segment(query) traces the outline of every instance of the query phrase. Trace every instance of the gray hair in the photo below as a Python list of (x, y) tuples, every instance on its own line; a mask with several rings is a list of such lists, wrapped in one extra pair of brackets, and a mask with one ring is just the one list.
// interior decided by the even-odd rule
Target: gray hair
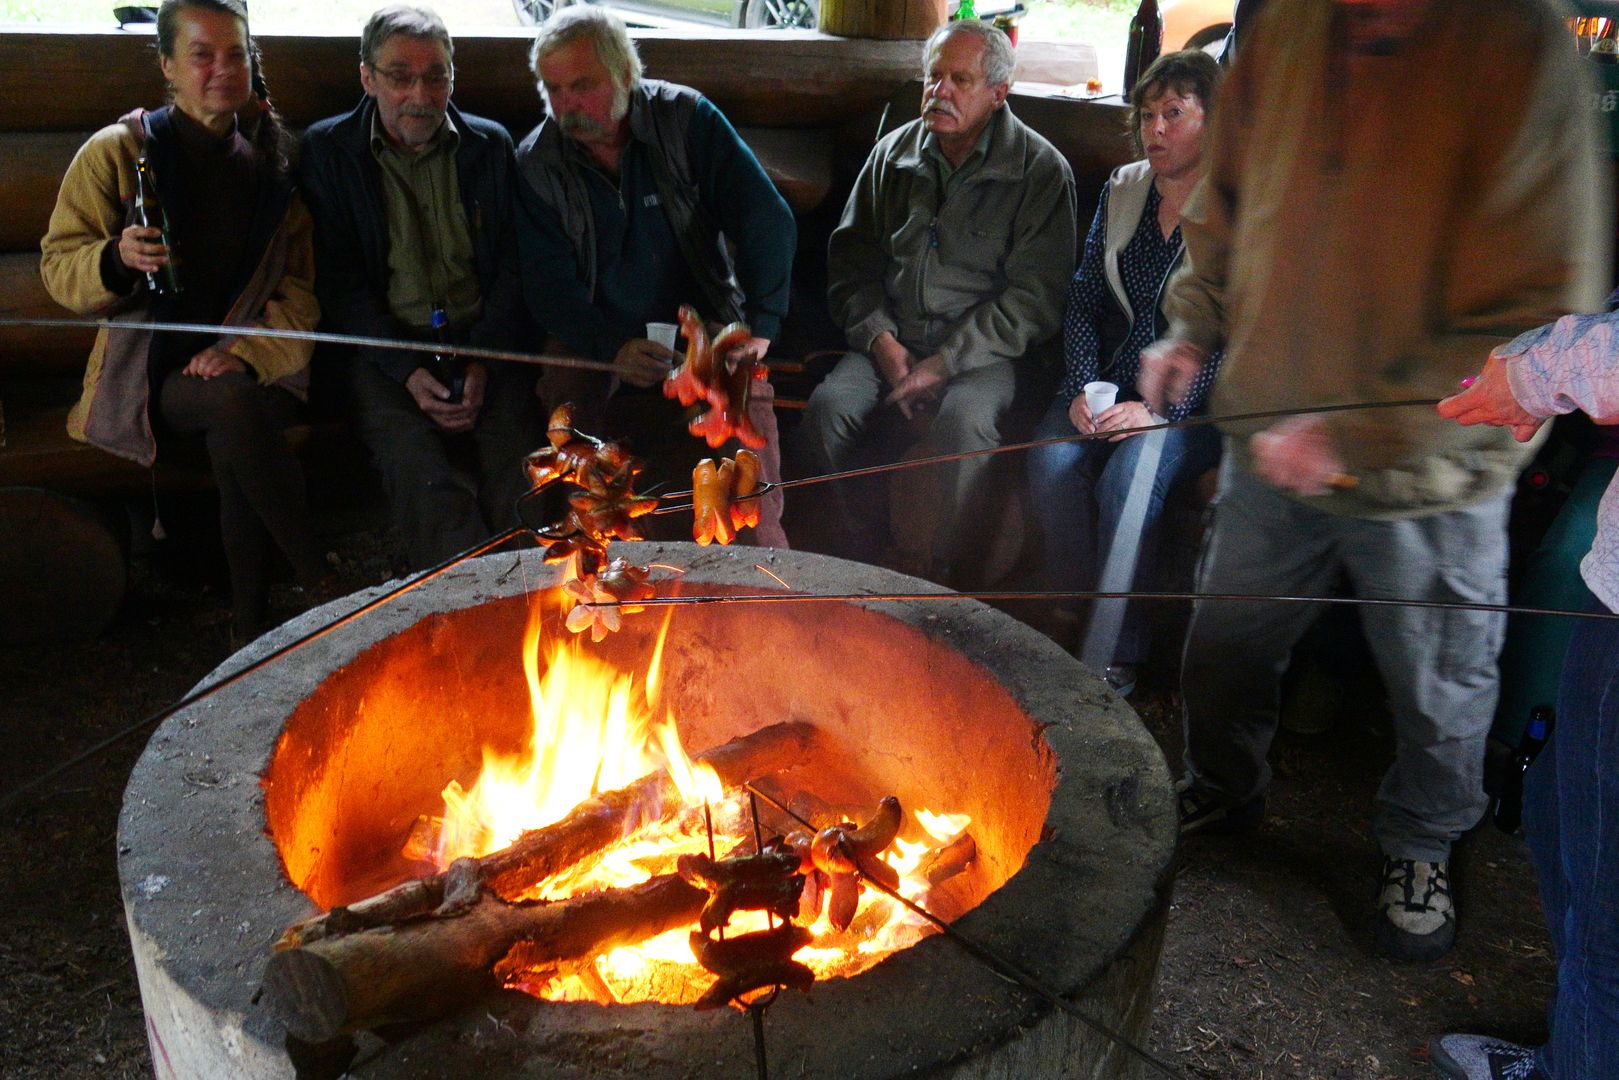
[(404, 4), (392, 4), (379, 9), (372, 14), (362, 31), (360, 43), (360, 57), (365, 64), (374, 68), (377, 52), (388, 39), (399, 34), (415, 38), (429, 38), (437, 41), (444, 47), (447, 58), (453, 62), (453, 41), (442, 18), (432, 9)]
[(1011, 83), (1015, 62), (1013, 47), (1009, 38), (1003, 31), (979, 19), (949, 21), (932, 33), (926, 41), (923, 57), (923, 73), (925, 77), (946, 41), (952, 37), (963, 34), (978, 38), (982, 44), (981, 64), (986, 82), (990, 85), (1007, 84)]
[(635, 46), (622, 19), (611, 10), (591, 4), (581, 4), (558, 8), (537, 30), (529, 55), (530, 68), (536, 80), (540, 79), (540, 64), (549, 55), (580, 40), (588, 40), (593, 44), (597, 57), (606, 68), (616, 84), (625, 84), (632, 89), (640, 84), (643, 68)]

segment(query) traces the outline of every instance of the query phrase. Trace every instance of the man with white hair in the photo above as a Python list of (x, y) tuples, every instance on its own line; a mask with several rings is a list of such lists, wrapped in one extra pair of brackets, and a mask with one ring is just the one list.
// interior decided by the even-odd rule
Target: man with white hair
[[(974, 19), (946, 24), (925, 44), (922, 116), (884, 137), (871, 151), (829, 244), (829, 301), (851, 349), (812, 395), (799, 432), (800, 468), (815, 474), (863, 464), (872, 444), (919, 419), (928, 419), (927, 449), (939, 453), (986, 449), (1002, 441), (1000, 426), (1020, 389), (1029, 387), (1041, 364), (1034, 350), (1057, 333), (1075, 257), (1076, 209), (1071, 169), (1058, 151), (1014, 116), (1005, 104), (1014, 63), (1007, 35)], [(986, 484), (986, 457), (928, 469), (938, 488), (938, 517), (915, 569), (939, 579), (982, 560), (964, 526)], [(855, 502), (839, 489), (837, 512), (830, 515), (848, 555), (866, 555), (854, 545), (872, 522), (854, 515)]]
[[(513, 225), (515, 165), (510, 137), (498, 123), (460, 112), (450, 101), (454, 81), (453, 44), (442, 19), (430, 9), (398, 4), (376, 10), (362, 31), (359, 73), (366, 95), (353, 111), (312, 124), (304, 140), (300, 185), (315, 221), (316, 287), (325, 329), (366, 336), (459, 342), (499, 349), (531, 348), (533, 329), (522, 304)], [(533, 369), (513, 362), (434, 363), (426, 353), (367, 347), (342, 368), (360, 436), (384, 482), (392, 530), (414, 569), (433, 565), (487, 538), (491, 528), (515, 522), (513, 503), (526, 486), (520, 458), (544, 439)], [(476, 460), (476, 484), (466, 483), (457, 464), (467, 456)]]
[[(659, 390), (675, 356), (668, 348), (647, 338), (646, 323), (674, 323), (679, 306), (690, 303), (710, 323), (746, 322), (754, 336), (736, 351), (760, 360), (779, 331), (786, 311), (797, 228), (791, 212), (754, 155), (715, 106), (692, 88), (642, 77), (642, 65), (621, 19), (609, 10), (584, 5), (559, 9), (538, 29), (529, 59), (549, 115), (519, 145), (519, 228), (525, 294), (530, 311), (561, 348), (584, 357), (617, 363), (618, 379), (561, 369), (547, 370), (542, 389), (553, 404), (569, 399), (580, 407), (581, 423), (613, 436), (626, 436), (649, 463), (650, 478), (674, 482), (701, 446), (687, 435), (678, 409)], [(760, 382), (749, 414), (769, 442), (763, 454), (766, 478), (780, 476), (770, 387)], [(758, 539), (782, 546), (778, 497), (765, 500)]]

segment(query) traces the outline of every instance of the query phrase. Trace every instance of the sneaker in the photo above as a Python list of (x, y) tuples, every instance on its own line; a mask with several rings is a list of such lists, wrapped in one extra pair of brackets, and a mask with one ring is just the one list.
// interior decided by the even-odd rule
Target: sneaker
[(1265, 800), (1263, 794), (1239, 805), (1226, 802), (1193, 787), (1191, 777), (1184, 777), (1175, 784), (1179, 813), (1179, 830), (1182, 837), (1195, 834), (1210, 835), (1228, 835), (1252, 831), (1263, 819)]
[(1432, 862), (1384, 856), (1377, 916), (1374, 922), (1374, 936), (1383, 950), (1397, 959), (1419, 961), (1435, 960), (1449, 950), (1455, 939), (1455, 916), (1448, 876), (1448, 861)]
[(1548, 1080), (1545, 1074), (1536, 1067), (1533, 1048), (1485, 1036), (1461, 1034), (1447, 1034), (1431, 1041), (1429, 1048), (1431, 1062), (1438, 1073), (1449, 1080)]
[(1116, 663), (1107, 666), (1104, 672), (1104, 679), (1113, 690), (1121, 697), (1127, 697), (1134, 692), (1137, 683), (1138, 669), (1136, 664)]

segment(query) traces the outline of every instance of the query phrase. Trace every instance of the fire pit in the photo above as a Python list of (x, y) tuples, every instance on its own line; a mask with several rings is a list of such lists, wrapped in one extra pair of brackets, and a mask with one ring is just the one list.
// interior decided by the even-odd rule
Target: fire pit
[[(788, 719), (811, 723), (828, 750), (774, 782), (838, 805), (874, 805), (879, 795), (971, 817), (978, 862), (951, 887), (953, 927), (1078, 1001), (1094, 1019), (1139, 1044), (1145, 1041), (1176, 827), (1160, 752), (1125, 705), (1046, 639), (975, 601), (710, 604), (673, 608), (663, 652), (663, 699), (693, 753)], [(486, 747), (515, 752), (528, 732), (528, 693), (521, 661), (533, 590), (556, 585), (557, 571), (531, 553), (478, 558), (171, 718), (154, 737), (131, 778), (118, 833), (125, 906), (159, 1076), (292, 1076), (281, 1028), (254, 999), (272, 943), (286, 926), (423, 873), (402, 849), (449, 779), (471, 783)], [(1136, 1075), (1126, 1051), (991, 972), (946, 937), (931, 936), (853, 977), (819, 980), (808, 995), (785, 993), (765, 1016), (765, 1041), (773, 1074), (815, 1076)], [(755, 1069), (753, 1037), (735, 1009), (695, 1012), (683, 1005), (543, 1001), (515, 991), (385, 1040), (367, 1034), (353, 1072), (362, 1076), (751, 1076)], [(761, 566), (803, 592), (942, 592), (924, 583), (861, 565), (794, 552), (645, 544), (635, 559), (688, 568), (677, 591), (696, 594), (780, 591)], [(616, 668), (643, 670), (665, 620), (656, 608), (626, 619), (624, 630), (587, 649)], [(311, 614), (231, 659), (238, 666), (303, 632), (361, 596)]]

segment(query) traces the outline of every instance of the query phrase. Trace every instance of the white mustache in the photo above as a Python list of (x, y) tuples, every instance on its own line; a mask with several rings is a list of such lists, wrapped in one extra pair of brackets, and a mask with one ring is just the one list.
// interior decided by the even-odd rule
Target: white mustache
[(581, 132), (591, 135), (600, 135), (605, 133), (605, 129), (591, 117), (582, 113), (563, 113), (557, 119), (564, 132)]
[(950, 103), (935, 99), (928, 99), (924, 105), (924, 112), (937, 112), (957, 120), (961, 118), (959, 110)]

